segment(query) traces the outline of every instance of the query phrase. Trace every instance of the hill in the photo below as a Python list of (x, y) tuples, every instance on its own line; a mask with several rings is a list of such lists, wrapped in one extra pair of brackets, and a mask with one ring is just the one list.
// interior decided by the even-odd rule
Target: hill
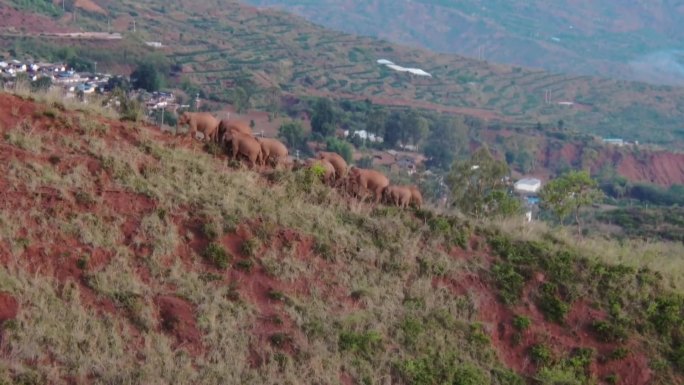
[[(98, 5), (109, 12), (107, 16), (78, 10), (75, 23), (69, 12), (54, 17), (31, 14), (31, 18), (42, 17), (47, 21), (23, 24), (4, 36), (3, 46), (20, 55), (51, 54), (61, 42), (40, 37), (37, 32), (42, 28), (53, 25), (90, 30), (123, 32), (128, 35), (122, 42), (107, 42), (79, 51), (79, 55), (98, 62), (98, 68), (105, 70), (123, 62), (134, 65), (137, 57), (126, 53), (139, 52), (145, 40), (162, 40), (166, 48), (162, 51), (174, 64), (176, 80), (187, 89), (202, 89), (207, 98), (231, 103), (236, 97), (234, 90), (237, 84), (253, 86), (251, 99), (257, 106), (266, 108), (271, 95), (325, 96), (344, 99), (369, 100), (378, 104), (415, 107), (469, 115), (516, 125), (554, 124), (560, 120), (568, 127), (603, 136), (615, 136), (682, 149), (684, 140), (680, 124), (684, 110), (684, 89), (579, 76), (561, 75), (517, 67), (511, 67), (395, 45), (379, 40), (329, 31), (293, 16), (271, 10), (261, 10), (231, 1), (221, 2), (219, 7), (207, 2), (116, 2), (99, 0)], [(376, 59), (388, 59), (405, 66), (419, 67), (431, 73), (433, 78), (411, 77), (377, 64)], [(20, 20), (31, 7), (25, 5), (17, 9), (4, 7), (4, 12), (10, 12)], [(134, 19), (137, 32), (132, 33)]]
[(435, 51), (459, 54), (472, 57), (484, 56), (490, 61), (545, 69), (549, 71), (653, 82), (661, 84), (684, 84), (684, 63), (681, 57), (683, 32), (679, 20), (684, 12), (681, 2), (670, 0), (652, 1), (647, 3), (610, 0), (590, 2), (557, 1), (552, 3), (541, 1), (460, 1), (422, 0), (418, 1), (398, 0), (353, 1), (249, 0), (252, 5), (273, 6), (299, 14), (316, 23), (345, 32), (383, 38), (398, 43), (428, 48)]
[(225, 157), (207, 155), (197, 143), (174, 137), (141, 123), (121, 123), (89, 110), (73, 111), (58, 102), (38, 102), (0, 93), (0, 365), (1, 381), (25, 384), (198, 383), (263, 384), (302, 383), (357, 384), (481, 384), (565, 383), (672, 384), (684, 380), (684, 303), (681, 261), (660, 256), (651, 261), (655, 272), (638, 259), (649, 245), (626, 247), (622, 265), (604, 262), (618, 254), (618, 245), (596, 239), (582, 243), (542, 227), (507, 229), (423, 210), (405, 211), (384, 207), (371, 208), (316, 182), (303, 170), (259, 173), (225, 167)]

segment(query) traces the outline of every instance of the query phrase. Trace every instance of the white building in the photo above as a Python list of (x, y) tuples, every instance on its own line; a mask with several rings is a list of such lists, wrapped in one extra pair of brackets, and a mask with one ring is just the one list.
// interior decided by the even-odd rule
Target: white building
[(536, 194), (541, 188), (541, 180), (534, 178), (523, 178), (515, 183), (514, 186), (515, 191), (520, 193), (527, 194)]

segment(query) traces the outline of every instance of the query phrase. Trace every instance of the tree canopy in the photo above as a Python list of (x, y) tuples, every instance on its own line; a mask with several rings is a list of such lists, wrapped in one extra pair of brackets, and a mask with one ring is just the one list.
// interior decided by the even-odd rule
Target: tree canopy
[(580, 209), (585, 206), (591, 205), (599, 200), (604, 196), (598, 188), (597, 182), (591, 178), (588, 172), (584, 171), (571, 171), (558, 178), (552, 180), (543, 187), (539, 195), (541, 200), (542, 207), (551, 211), (555, 214), (561, 224), (570, 214), (574, 214), (575, 220), (581, 235)]
[(151, 92), (160, 90), (164, 85), (164, 76), (152, 62), (142, 62), (131, 75), (131, 81), (134, 87), (144, 89)]
[(482, 147), (475, 152), (471, 158), (467, 160), (454, 162), (446, 181), (451, 191), (452, 204), (458, 208), (465, 214), (478, 218), (482, 218), (489, 215), (498, 215), (507, 216), (519, 212), (520, 206), (519, 202), (509, 194), (509, 189), (506, 183), (505, 179), (509, 172), (509, 168), (505, 162), (494, 159), (487, 147)]
[(319, 134), (324, 137), (334, 136), (336, 126), (336, 116), (331, 101), (325, 98), (319, 98), (313, 108), (311, 121), (312, 131)]
[(310, 152), (307, 145), (307, 135), (303, 126), (297, 121), (288, 121), (280, 126), (278, 136), (283, 139), (288, 147), (295, 150), (299, 150), (307, 154)]

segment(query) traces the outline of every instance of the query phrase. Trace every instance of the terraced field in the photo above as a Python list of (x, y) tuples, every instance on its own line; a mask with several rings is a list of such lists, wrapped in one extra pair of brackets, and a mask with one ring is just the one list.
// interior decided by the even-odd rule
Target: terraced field
[[(263, 89), (272, 87), (301, 96), (312, 95), (362, 99), (368, 98), (377, 103), (419, 106), (465, 112), (485, 118), (497, 117), (501, 120), (516, 124), (552, 123), (563, 119), (566, 127), (605, 136), (620, 136), (626, 139), (684, 148), (684, 131), (681, 122), (684, 117), (684, 89), (586, 77), (563, 75), (495, 64), (395, 45), (379, 40), (330, 31), (288, 14), (253, 8), (234, 1), (194, 2), (180, 0), (161, 3), (157, 0), (116, 2), (101, 0), (99, 4), (110, 11), (113, 25), (124, 26), (136, 19), (138, 35), (144, 39), (163, 40), (170, 58), (189, 69), (183, 76), (200, 85), (217, 100), (230, 101), (230, 85), (240, 77), (249, 76)], [(405, 66), (419, 67), (433, 74), (433, 78), (421, 78), (395, 72), (375, 63), (382, 57)], [(89, 26), (106, 28), (106, 23), (92, 17)], [(558, 101), (574, 101), (574, 106), (559, 105)], [(551, 96), (550, 104), (544, 101), (547, 91)]]

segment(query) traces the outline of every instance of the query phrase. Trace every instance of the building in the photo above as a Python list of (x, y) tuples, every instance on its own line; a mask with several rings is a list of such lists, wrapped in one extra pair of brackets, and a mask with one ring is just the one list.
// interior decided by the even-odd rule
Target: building
[(514, 190), (518, 193), (525, 195), (537, 194), (540, 189), (542, 184), (540, 179), (535, 178), (523, 178), (514, 183)]
[(602, 140), (604, 144), (606, 144), (615, 145), (620, 147), (624, 146), (625, 142), (623, 139), (619, 138), (603, 138)]

